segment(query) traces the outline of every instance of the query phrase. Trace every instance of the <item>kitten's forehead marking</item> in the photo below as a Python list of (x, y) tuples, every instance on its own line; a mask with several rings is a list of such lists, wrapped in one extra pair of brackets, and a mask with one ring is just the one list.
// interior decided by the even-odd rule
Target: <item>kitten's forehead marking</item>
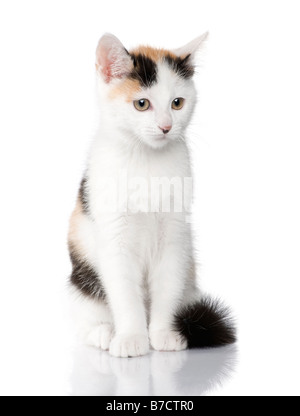
[(144, 88), (150, 88), (158, 83), (159, 68), (164, 64), (182, 79), (190, 79), (194, 74), (194, 68), (189, 61), (189, 56), (185, 56), (179, 57), (169, 50), (153, 48), (148, 46), (140, 46), (140, 47), (130, 52), (128, 52), (132, 59), (133, 65), (132, 71), (130, 73), (120, 84), (114, 87), (110, 94), (110, 98), (114, 99), (120, 96), (125, 96), (126, 102), (131, 102), (139, 91), (140, 91)]
[[(159, 49), (146, 46), (140, 46), (140, 47), (130, 52), (130, 54), (135, 64), (135, 67), (130, 76), (136, 76), (136, 78), (145, 81), (143, 86), (150, 87), (157, 82), (157, 67), (158, 63), (166, 63), (180, 78), (187, 79), (193, 78), (194, 72), (194, 67), (190, 60), (190, 55), (178, 56), (171, 51), (164, 49)], [(148, 79), (144, 77), (148, 72)], [(138, 71), (138, 76), (134, 73)]]

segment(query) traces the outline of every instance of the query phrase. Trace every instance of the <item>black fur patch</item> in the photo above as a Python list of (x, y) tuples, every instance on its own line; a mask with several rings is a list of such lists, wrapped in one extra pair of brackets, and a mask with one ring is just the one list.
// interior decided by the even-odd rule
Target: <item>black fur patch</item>
[(229, 309), (222, 305), (220, 301), (213, 300), (209, 298), (206, 298), (201, 301), (192, 305), (183, 308), (176, 314), (174, 324), (174, 330), (178, 331), (188, 342), (188, 348), (202, 348), (222, 346), (236, 342), (236, 331), (234, 323), (230, 313)]
[(153, 60), (142, 54), (130, 54), (134, 64), (134, 67), (129, 77), (140, 82), (142, 87), (147, 88), (153, 86), (157, 81), (157, 71), (158, 69), (156, 64)]
[(79, 195), (80, 200), (82, 204), (83, 211), (85, 214), (89, 214), (89, 205), (87, 189), (87, 180), (88, 179), (84, 178), (83, 179), (80, 186)]
[(191, 64), (190, 59), (190, 55), (187, 56), (187, 57), (183, 59), (179, 57), (175, 58), (171, 56), (167, 56), (166, 55), (165, 60), (174, 72), (184, 79), (188, 79), (192, 78), (195, 72), (195, 67)]
[(81, 259), (77, 254), (72, 245), (71, 244), (69, 248), (70, 252), (70, 256), (73, 267), (73, 269), (70, 280), (73, 285), (86, 296), (98, 300), (105, 300), (106, 296), (105, 292), (100, 279), (98, 275), (92, 267), (85, 261)]

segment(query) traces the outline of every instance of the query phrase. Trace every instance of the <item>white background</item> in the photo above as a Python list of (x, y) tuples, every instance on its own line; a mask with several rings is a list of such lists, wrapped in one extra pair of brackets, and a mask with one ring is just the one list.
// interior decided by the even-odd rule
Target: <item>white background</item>
[(0, 149), (1, 190), (0, 242), (1, 246), (0, 327), (0, 394), (31, 395), (71, 394), (73, 390), (69, 375), (74, 365), (66, 321), (65, 289), (70, 267), (66, 245), (67, 228), (96, 120), (94, 101), (94, 53), (99, 36), (108, 31), (117, 35), (128, 48), (143, 43), (172, 48), (180, 46), (209, 29), (210, 38), (198, 72), (199, 103), (190, 134), (192, 144), (196, 182), (195, 223), (203, 287), (209, 292), (218, 295), (231, 305), (238, 319), (239, 335), (237, 363), (234, 374), (221, 386), (214, 386), (209, 394), (240, 395), (283, 395), (300, 393), (299, 381), (300, 203), (300, 48), (299, 1), (248, 0), (125, 1), (65, 0), (33, 1), (2, 0), (0, 4)]

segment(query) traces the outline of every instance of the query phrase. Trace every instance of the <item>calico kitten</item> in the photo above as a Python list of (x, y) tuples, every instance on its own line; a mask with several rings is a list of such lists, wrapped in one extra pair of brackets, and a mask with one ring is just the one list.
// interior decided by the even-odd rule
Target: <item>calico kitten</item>
[(111, 355), (118, 357), (133, 357), (147, 354), (150, 348), (161, 351), (178, 351), (183, 349), (224, 345), (235, 341), (235, 331), (227, 310), (218, 303), (202, 296), (196, 284), (196, 271), (191, 230), (188, 218), (191, 195), (190, 186), (185, 186), (192, 175), (189, 151), (185, 138), (185, 132), (195, 108), (196, 92), (193, 80), (195, 56), (208, 35), (203, 35), (182, 48), (173, 51), (143, 47), (128, 52), (116, 37), (107, 33), (100, 40), (96, 54), (97, 81), (99, 89), (100, 125), (91, 150), (85, 175), (81, 185), (76, 207), (70, 222), (69, 245), (73, 269), (71, 280), (74, 298), (74, 314), (77, 319), (80, 334), (87, 344), (109, 351)]

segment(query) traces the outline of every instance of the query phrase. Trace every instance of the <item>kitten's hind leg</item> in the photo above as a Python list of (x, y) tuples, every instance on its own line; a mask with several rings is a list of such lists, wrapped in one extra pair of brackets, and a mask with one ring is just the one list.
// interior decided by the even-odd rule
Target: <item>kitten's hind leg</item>
[(106, 295), (102, 283), (101, 276), (93, 265), (93, 255), (95, 246), (95, 242), (93, 228), (93, 223), (84, 211), (84, 201), (82, 189), (70, 222), (69, 245), (70, 256), (73, 268), (70, 280), (72, 291), (72, 314), (75, 320), (77, 333), (84, 344), (107, 350), (109, 349), (113, 333), (113, 323), (112, 316), (106, 301)]
[(112, 325), (104, 323), (97, 326), (90, 330), (86, 337), (86, 345), (93, 346), (97, 348), (99, 348), (105, 351), (108, 351), (110, 347), (111, 342), (113, 335)]
[(105, 350), (109, 350), (112, 338), (114, 333), (112, 317), (109, 308), (105, 302), (100, 300), (94, 300), (83, 297), (74, 292), (72, 302), (72, 314), (76, 322), (75, 321), (77, 335), (84, 344)]

